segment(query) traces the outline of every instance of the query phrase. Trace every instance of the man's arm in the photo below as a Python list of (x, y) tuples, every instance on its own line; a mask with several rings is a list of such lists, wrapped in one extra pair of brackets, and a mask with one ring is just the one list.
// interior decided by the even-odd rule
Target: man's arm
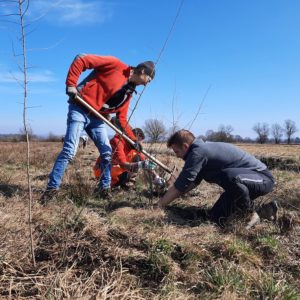
[(116, 161), (116, 163), (121, 165), (122, 167), (122, 164), (126, 164), (127, 162), (126, 153), (125, 155), (124, 146), (124, 141), (119, 135), (115, 135), (113, 139), (110, 140), (110, 142), (112, 149), (113, 156)]
[(172, 185), (168, 190), (164, 196), (158, 201), (158, 205), (160, 208), (164, 208), (170, 203), (182, 195), (183, 193), (176, 189), (174, 185)]
[(131, 172), (137, 172), (138, 170), (138, 164), (137, 162), (129, 163), (131, 162), (127, 162), (125, 163), (120, 163), (120, 165), (122, 168)]
[(197, 186), (197, 184), (193, 183), (191, 183), (188, 188), (184, 193), (179, 191), (174, 185), (171, 186), (163, 197), (159, 200), (158, 205), (160, 208), (164, 208), (165, 207), (170, 203), (182, 195), (188, 192)]
[(69, 69), (68, 74), (66, 80), (66, 85), (69, 86), (73, 86), (71, 87), (77, 86), (77, 82), (82, 72), (86, 71), (88, 69), (100, 69), (103, 67), (112, 66), (116, 66), (116, 68), (119, 63), (121, 63), (117, 58), (110, 56), (101, 56), (90, 54), (81, 54), (76, 56), (71, 65)]
[(199, 185), (203, 177), (202, 178), (201, 172), (203, 168), (207, 163), (207, 157), (204, 155), (202, 155), (198, 148), (194, 148), (189, 152), (183, 168), (179, 175), (174, 183), (174, 186), (180, 191), (185, 193), (191, 189), (191, 184)]
[(136, 141), (136, 137), (132, 131), (131, 127), (128, 123), (127, 117), (130, 101), (132, 99), (128, 99), (120, 108), (116, 115), (116, 117), (118, 121), (121, 128), (125, 133), (131, 140)]
[(124, 150), (124, 140), (121, 139), (121, 137), (119, 138), (113, 138), (110, 142), (113, 150), (114, 156), (117, 162), (122, 168), (131, 172), (137, 172), (139, 168), (139, 166), (138, 162), (133, 162), (127, 161), (127, 156)]

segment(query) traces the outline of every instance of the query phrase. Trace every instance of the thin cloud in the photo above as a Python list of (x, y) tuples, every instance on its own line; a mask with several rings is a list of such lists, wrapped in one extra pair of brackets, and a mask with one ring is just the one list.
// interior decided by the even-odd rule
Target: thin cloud
[(31, 19), (37, 18), (44, 15), (44, 19), (48, 21), (57, 25), (69, 25), (67, 26), (81, 25), (97, 23), (103, 23), (107, 21), (112, 17), (113, 13), (113, 5), (99, 1), (68, 0), (59, 0), (53, 1), (50, 5), (49, 1), (40, 0), (36, 0), (31, 2), (30, 10), (29, 14)]
[[(51, 71), (45, 70), (46, 71), (38, 72), (29, 72), (28, 75), (28, 81), (31, 83), (44, 83), (55, 82), (56, 80), (54, 77), (53, 73)], [(0, 72), (0, 82), (3, 83), (12, 83), (21, 82), (25, 79), (23, 79), (23, 74), (20, 72)]]

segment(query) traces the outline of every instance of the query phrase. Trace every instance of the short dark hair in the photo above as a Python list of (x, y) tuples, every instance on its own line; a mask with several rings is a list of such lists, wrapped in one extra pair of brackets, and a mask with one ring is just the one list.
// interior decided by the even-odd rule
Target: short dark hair
[(141, 74), (143, 70), (145, 74), (149, 76), (153, 79), (155, 76), (155, 66), (154, 62), (150, 61), (146, 61), (139, 64), (134, 68), (134, 72), (138, 74)]
[(170, 136), (167, 142), (167, 146), (169, 149), (172, 145), (181, 146), (185, 143), (189, 144), (190, 145), (194, 142), (195, 138), (195, 136), (190, 131), (183, 129), (176, 132)]
[(140, 136), (143, 141), (145, 139), (145, 135), (142, 129), (140, 128), (134, 128), (132, 131), (136, 137)]

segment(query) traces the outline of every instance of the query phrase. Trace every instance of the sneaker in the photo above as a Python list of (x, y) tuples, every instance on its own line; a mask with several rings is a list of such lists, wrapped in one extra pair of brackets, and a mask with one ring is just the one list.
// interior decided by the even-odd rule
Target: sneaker
[(94, 192), (94, 193), (96, 197), (97, 198), (101, 199), (110, 200), (112, 199), (111, 189), (109, 188), (105, 188), (99, 189), (97, 188)]
[(257, 212), (260, 217), (260, 218), (275, 222), (276, 222), (277, 218), (278, 206), (278, 204), (276, 200), (272, 200), (271, 202), (264, 204), (257, 209)]
[(43, 205), (47, 204), (50, 200), (55, 199), (58, 194), (58, 189), (48, 188), (43, 192), (43, 193), (40, 199), (40, 203)]

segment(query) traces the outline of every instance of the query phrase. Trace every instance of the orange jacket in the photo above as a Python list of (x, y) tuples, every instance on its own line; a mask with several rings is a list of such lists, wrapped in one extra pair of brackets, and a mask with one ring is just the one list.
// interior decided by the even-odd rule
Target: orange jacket
[[(66, 85), (69, 86), (77, 87), (79, 76), (80, 78), (81, 73), (89, 69), (93, 69), (93, 71), (84, 79), (79, 88), (80, 93), (84, 100), (94, 108), (99, 111), (103, 106), (129, 79), (131, 67), (125, 64), (113, 56), (102, 56), (87, 54), (77, 55), (70, 66), (66, 80)], [(136, 140), (136, 139), (129, 125), (127, 125), (127, 115), (130, 101), (132, 96), (129, 94), (123, 104), (117, 108), (102, 114), (116, 113), (117, 117), (122, 128), (131, 139)]]
[[(129, 163), (133, 162), (133, 159), (139, 154), (141, 160), (145, 160), (145, 158), (144, 154), (140, 153), (139, 153), (130, 146), (122, 137), (117, 134), (110, 140), (110, 141), (112, 148), (113, 153), (112, 164), (111, 174), (112, 180), (112, 186), (115, 186), (119, 181), (119, 175), (127, 171), (120, 166), (120, 164), (125, 163)], [(93, 168), (93, 171), (96, 178), (100, 178), (101, 172), (99, 166), (101, 158), (99, 156)]]
[(119, 135), (120, 134), (115, 134), (115, 135), (110, 141), (110, 143), (112, 147), (112, 154), (113, 152), (112, 161), (112, 165), (116, 165), (123, 164), (129, 162), (133, 162), (133, 158), (137, 155), (139, 155), (141, 160), (145, 160), (145, 158), (144, 154), (140, 153), (133, 149), (129, 143), (125, 141), (126, 140)]
[(112, 147), (112, 154), (113, 152), (112, 161), (112, 165), (116, 165), (123, 164), (129, 162), (127, 157), (129, 152), (133, 149), (132, 148), (120, 135), (116, 134), (110, 141), (110, 143)]

